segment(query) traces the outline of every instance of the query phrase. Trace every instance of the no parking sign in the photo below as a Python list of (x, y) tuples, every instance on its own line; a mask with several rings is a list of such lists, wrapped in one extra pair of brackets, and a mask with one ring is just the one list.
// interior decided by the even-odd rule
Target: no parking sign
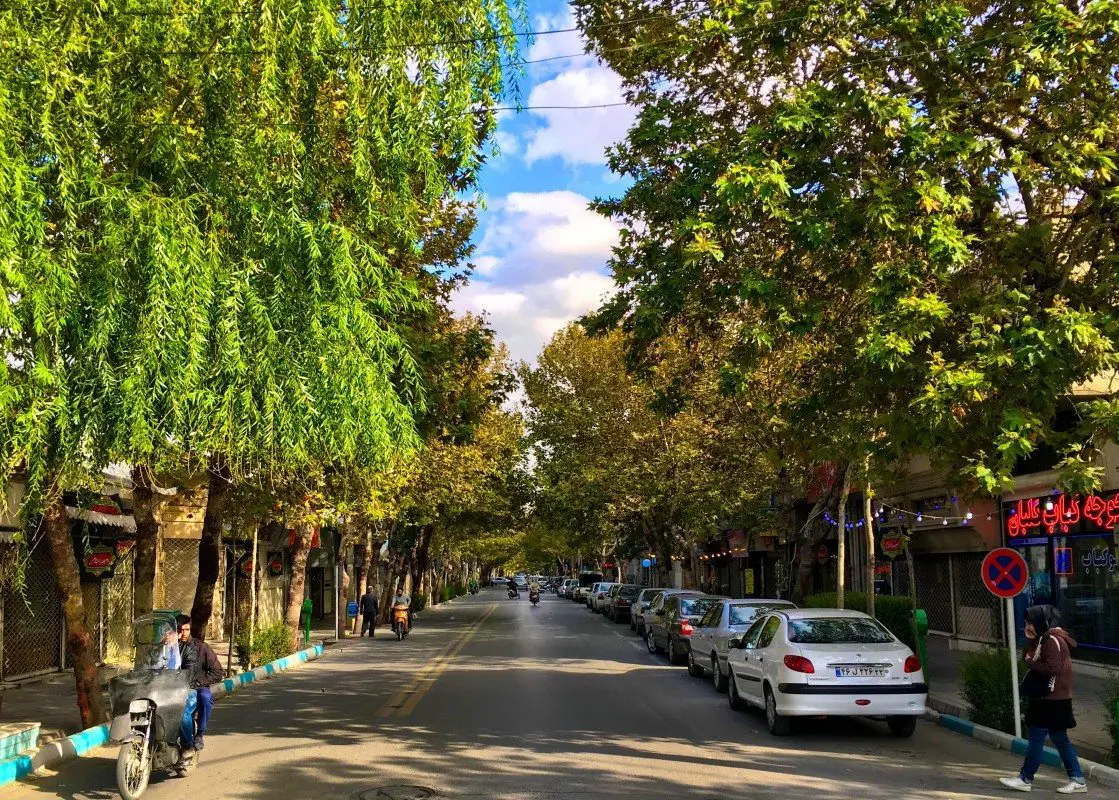
[(995, 596), (1006, 599), (1015, 597), (1023, 591), (1028, 581), (1029, 573), (1027, 563), (1021, 554), (1014, 549), (1003, 547), (994, 550), (987, 554), (982, 564), (981, 573), (984, 585)]
[(1024, 590), (1029, 578), (1029, 569), (1024, 557), (1016, 550), (1002, 546), (988, 553), (981, 564), (981, 578), (987, 589), (996, 596), (1003, 599), (1005, 607), (1008, 645), (1012, 678), (1013, 714), (1016, 738), (1021, 738), (1021, 719), (1019, 711), (1019, 689), (1017, 667), (1018, 656), (1016, 646), (1015, 623), (1012, 600)]

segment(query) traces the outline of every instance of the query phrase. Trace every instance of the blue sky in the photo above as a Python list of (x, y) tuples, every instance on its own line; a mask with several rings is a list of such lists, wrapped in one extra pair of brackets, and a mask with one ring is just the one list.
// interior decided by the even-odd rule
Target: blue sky
[[(487, 207), (479, 213), (475, 275), (454, 300), (458, 310), (485, 313), (514, 359), (532, 360), (555, 330), (600, 303), (613, 287), (604, 266), (618, 233), (615, 224), (585, 208), (593, 197), (619, 193), (623, 187), (607, 169), (604, 148), (623, 138), (636, 113), (633, 108), (625, 106), (603, 109), (528, 111), (503, 115), (496, 138), (500, 152), (482, 172), (481, 185)], [(526, 60), (574, 55), (530, 66), (521, 92), (525, 106), (586, 105), (622, 101), (618, 76), (593, 58), (582, 55), (583, 41), (576, 32), (538, 36), (525, 52)], [(529, 0), (528, 11), (532, 30), (553, 30), (574, 26), (567, 4), (551, 0)]]

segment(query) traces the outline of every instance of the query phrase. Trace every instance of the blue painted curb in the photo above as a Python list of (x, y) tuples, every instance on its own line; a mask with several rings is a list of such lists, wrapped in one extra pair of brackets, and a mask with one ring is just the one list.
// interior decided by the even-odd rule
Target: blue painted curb
[[(925, 718), (943, 727), (1024, 757), (1028, 747), (1028, 741), (993, 729), (978, 725), (966, 719), (928, 709)], [(1114, 788), (1119, 788), (1119, 770), (1082, 758), (1080, 764), (1087, 779)], [(1063, 765), (1057, 750), (1047, 747), (1043, 749), (1042, 763), (1047, 766), (1063, 770)]]
[[(7, 785), (27, 776), (41, 768), (52, 766), (83, 755), (96, 748), (109, 742), (109, 724), (103, 724), (80, 732), (46, 745), (32, 755), (21, 755), (0, 761), (0, 786)], [(224, 680), (211, 688), (214, 698), (218, 699), (260, 679), (271, 677), (319, 657), (324, 653), (324, 646), (319, 644), (245, 673)]]

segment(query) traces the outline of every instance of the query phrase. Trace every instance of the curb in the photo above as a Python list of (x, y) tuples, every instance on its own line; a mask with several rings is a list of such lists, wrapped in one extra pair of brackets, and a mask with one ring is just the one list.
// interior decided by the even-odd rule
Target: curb
[[(0, 787), (5, 786), (44, 768), (48, 768), (80, 756), (109, 742), (109, 724), (105, 723), (49, 743), (33, 754), (16, 756), (0, 762)], [(257, 681), (266, 679), (317, 658), (323, 654), (324, 646), (319, 644), (221, 682), (210, 688), (215, 701)]]
[[(1006, 750), (1018, 755), (1025, 755), (1028, 741), (997, 730), (977, 725), (970, 721), (956, 716), (926, 709), (925, 719), (953, 731), (986, 743), (998, 749)], [(1080, 759), (1081, 766), (1087, 779), (1112, 788), (1119, 788), (1119, 770), (1088, 760)], [(1056, 749), (1045, 747), (1041, 762), (1047, 766), (1063, 769), (1063, 765)]]

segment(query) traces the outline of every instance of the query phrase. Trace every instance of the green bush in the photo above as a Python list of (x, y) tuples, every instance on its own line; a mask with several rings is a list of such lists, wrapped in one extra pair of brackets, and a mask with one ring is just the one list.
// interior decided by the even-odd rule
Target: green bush
[(1104, 700), (1109, 721), (1107, 730), (1112, 739), (1112, 751), (1111, 755), (1113, 764), (1119, 767), (1119, 718), (1116, 717), (1119, 713), (1119, 677), (1108, 682)]
[(238, 660), (244, 668), (252, 668), (266, 664), (289, 655), (293, 652), (291, 633), (284, 623), (278, 623), (272, 626), (256, 630), (254, 637), (251, 652), (248, 645), (249, 637), (247, 632), (239, 634), (235, 643)]
[(414, 614), (424, 610), (426, 606), (426, 597), (422, 595), (419, 595), (412, 598), (411, 610)]
[[(875, 616), (893, 635), (916, 652), (916, 648), (911, 619), (912, 604), (910, 598), (885, 595), (875, 595)], [(801, 605), (806, 608), (835, 608), (837, 604), (837, 595), (834, 591), (807, 596)], [(845, 592), (845, 608), (866, 613), (867, 607), (866, 593), (858, 592)]]
[[(1007, 649), (988, 648), (984, 650), (970, 653), (964, 659), (961, 672), (963, 697), (969, 708), (969, 718), (973, 723), (1013, 734), (1014, 728), (1012, 678)], [(1026, 668), (1024, 662), (1019, 662), (1019, 674), (1024, 676)]]

